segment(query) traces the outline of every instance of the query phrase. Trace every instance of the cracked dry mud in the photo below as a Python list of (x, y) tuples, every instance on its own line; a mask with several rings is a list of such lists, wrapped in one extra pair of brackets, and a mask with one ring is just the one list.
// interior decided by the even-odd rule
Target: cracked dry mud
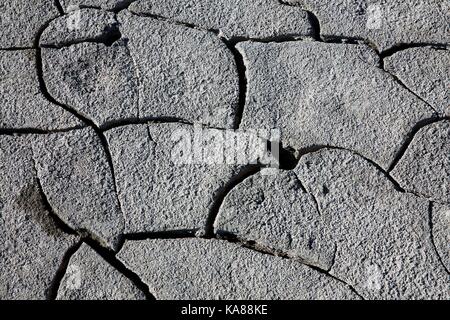
[(0, 299), (132, 299), (450, 299), (450, 14), (449, 0), (369, 1), (251, 0), (58, 0), (13, 0), (0, 5)]

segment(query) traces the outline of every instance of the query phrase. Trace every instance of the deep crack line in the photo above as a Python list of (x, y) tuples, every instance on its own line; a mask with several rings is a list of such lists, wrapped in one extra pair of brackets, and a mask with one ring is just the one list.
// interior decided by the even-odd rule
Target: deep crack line
[(78, 235), (81, 239), (79, 242), (68, 250), (63, 257), (62, 262), (55, 275), (51, 285), (48, 290), (47, 295), (50, 300), (55, 300), (62, 280), (66, 272), (70, 260), (73, 255), (80, 247), (84, 243), (88, 244), (93, 249), (109, 264), (132, 282), (137, 287), (142, 291), (148, 300), (154, 300), (154, 296), (149, 292), (148, 288), (135, 273), (125, 267), (115, 256), (116, 252), (104, 247), (95, 239), (91, 235), (89, 231), (79, 230), (76, 231), (61, 219), (53, 209), (42, 187), (37, 170), (36, 162), (33, 155), (32, 159), (39, 193), (40, 193), (44, 206), (49, 214), (49, 216), (56, 226), (60, 230), (67, 234), (74, 235)]
[(242, 182), (249, 177), (254, 175), (261, 171), (262, 165), (248, 165), (243, 168), (238, 174), (233, 177), (221, 188), (214, 195), (214, 201), (212, 205), (205, 223), (205, 233), (204, 237), (209, 238), (213, 238), (215, 235), (214, 229), (214, 225), (219, 214), (220, 209), (227, 195), (238, 185)]
[(353, 154), (361, 158), (366, 161), (374, 167), (379, 172), (385, 176), (393, 185), (396, 190), (402, 193), (406, 192), (404, 188), (402, 188), (400, 184), (390, 175), (389, 171), (387, 171), (374, 161), (368, 158), (361, 154), (356, 151), (342, 147), (335, 146), (329, 145), (315, 145), (307, 148), (299, 149), (295, 151), (298, 156), (298, 161), (300, 161), (302, 157), (306, 156), (313, 153), (326, 149), (333, 150), (339, 150), (348, 152)]
[(232, 54), (235, 60), (236, 67), (236, 71), (238, 76), (238, 88), (239, 86), (237, 108), (235, 115), (234, 129), (239, 129), (241, 124), (244, 113), (248, 91), (247, 66), (246, 66), (244, 57), (241, 53), (236, 47), (236, 45), (224, 39), (222, 39), (223, 42)]
[(429, 47), (436, 50), (447, 50), (448, 46), (448, 44), (442, 43), (417, 43), (411, 42), (413, 43), (398, 43), (393, 45), (389, 48), (379, 53), (381, 59), (392, 56), (393, 55), (398, 52), (412, 48)]
[(433, 106), (421, 97), (408, 87), (395, 75), (390, 72), (384, 68), (384, 60), (380, 58), (382, 69), (384, 71), (392, 77), (396, 83), (397, 83), (402, 87), (408, 92), (415, 96), (418, 99), (429, 107), (435, 114), (439, 116), (440, 114)]
[(60, 15), (61, 16), (65, 15), (65, 12), (59, 0), (54, 0), (54, 4), (56, 7)]
[(7, 48), (0, 48), (0, 51), (23, 51), (36, 49), (33, 47), (9, 47)]
[(98, 243), (89, 238), (86, 238), (82, 241), (89, 246), (110, 265), (119, 272), (125, 277), (129, 280), (139, 289), (143, 292), (147, 300), (156, 300), (155, 296), (150, 292), (149, 287), (145, 282), (141, 280), (139, 276), (133, 271), (127, 267), (116, 257), (115, 253), (112, 252), (99, 245)]
[(389, 174), (393, 171), (404, 155), (407, 151), (417, 133), (422, 129), (438, 122), (445, 121), (449, 121), (450, 117), (432, 117), (434, 118), (425, 119), (420, 122), (413, 127), (408, 135), (405, 141), (400, 148), (395, 156), (393, 161), (386, 172)]
[(118, 196), (117, 183), (116, 179), (115, 174), (112, 157), (107, 140), (103, 132), (96, 125), (93, 120), (81, 114), (73, 108), (61, 103), (54, 98), (49, 92), (46, 85), (44, 78), (42, 55), (42, 48), (39, 47), (40, 39), (43, 33), (52, 21), (60, 17), (56, 17), (56, 18), (49, 21), (45, 24), (38, 34), (35, 41), (36, 51), (36, 70), (38, 78), (40, 90), (44, 97), (50, 102), (62, 108), (76, 117), (87, 126), (92, 128), (97, 135), (102, 145), (102, 147), (105, 153), (112, 177), (114, 190), (118, 204), (122, 214), (123, 220), (123, 225), (125, 229), (125, 215), (122, 209), (120, 201)]
[[(72, 46), (84, 43), (94, 43), (103, 44), (108, 47), (112, 46), (115, 43), (122, 39), (122, 35), (120, 29), (120, 24), (117, 18), (117, 14), (113, 15), (114, 22), (112, 22), (108, 25), (102, 30), (101, 34), (95, 35), (91, 37), (81, 37), (75, 40), (67, 40), (59, 42), (56, 39), (54, 44), (52, 42), (45, 44), (41, 44), (39, 39), (36, 45), (37, 48), (44, 48), (57, 49), (68, 48)], [(64, 16), (60, 16), (52, 20), (53, 21), (61, 18)], [(93, 10), (101, 11), (101, 9), (95, 9)], [(44, 29), (42, 33), (43, 33), (49, 25)]]
[(429, 203), (428, 220), (428, 222), (430, 238), (431, 243), (440, 263), (445, 270), (450, 276), (450, 271), (445, 264), (438, 250), (434, 240), (433, 231), (433, 218), (434, 204), (431, 200)]
[(80, 239), (77, 243), (67, 250), (62, 259), (60, 266), (56, 272), (51, 284), (46, 293), (47, 299), (50, 300), (56, 300), (61, 283), (67, 271), (68, 266), (71, 258), (78, 250), (81, 246), (83, 242)]
[[(224, 241), (261, 254), (282, 258), (287, 260), (291, 260), (315, 271), (325, 275), (345, 285), (362, 300), (366, 299), (360, 294), (357, 291), (353, 286), (331, 274), (330, 274), (329, 270), (325, 270), (313, 265), (309, 264), (300, 257), (293, 257), (281, 250), (275, 249), (259, 244), (255, 241), (242, 239), (231, 233), (227, 232), (221, 232), (208, 239), (209, 240)], [(154, 232), (131, 235), (125, 235), (128, 241), (162, 240), (173, 239), (182, 239), (197, 238), (195, 234), (195, 230), (171, 230), (173, 231)]]
[(213, 29), (209, 29), (202, 27), (198, 26), (194, 24), (182, 21), (177, 20), (159, 15), (155, 14), (145, 13), (137, 13), (133, 11), (129, 10), (129, 12), (133, 15), (137, 17), (147, 18), (165, 22), (175, 25), (182, 26), (187, 28), (205, 32), (212, 33), (217, 36), (219, 36), (220, 32), (219, 30)]
[(321, 36), (321, 30), (320, 21), (315, 13), (308, 9), (304, 7), (299, 3), (295, 4), (292, 4), (283, 0), (278, 0), (279, 4), (284, 6), (295, 7), (301, 8), (303, 11), (307, 13), (309, 22), (311, 26), (313, 35), (313, 38), (317, 41), (322, 42), (323, 40)]
[(79, 125), (81, 126), (68, 127), (70, 128), (57, 129), (49, 130), (33, 128), (0, 128), (0, 135), (4, 135), (17, 136), (34, 134), (35, 135), (40, 135), (58, 133), (64, 133), (76, 130), (80, 130), (85, 128), (88, 126)]
[(123, 209), (122, 204), (120, 200), (119, 194), (118, 185), (115, 172), (114, 164), (111, 151), (110, 152), (109, 144), (106, 137), (102, 131), (101, 132), (98, 128), (94, 128), (101, 142), (103, 149), (105, 153), (108, 165), (110, 169), (111, 179), (112, 177), (113, 183), (113, 187), (116, 200), (119, 207), (119, 209), (122, 215), (123, 225), (123, 230), (127, 229), (126, 228), (126, 221), (127, 221), (125, 212)]
[[(179, 123), (193, 126), (196, 124), (183, 118), (171, 117), (139, 117), (141, 118), (135, 117), (137, 118), (127, 118), (110, 121), (100, 126), (99, 129), (103, 132), (122, 127), (132, 125), (145, 125), (149, 124), (174, 123)], [(209, 127), (205, 125), (202, 125), (203, 127), (213, 129), (220, 129), (224, 130), (226, 129), (219, 128)]]

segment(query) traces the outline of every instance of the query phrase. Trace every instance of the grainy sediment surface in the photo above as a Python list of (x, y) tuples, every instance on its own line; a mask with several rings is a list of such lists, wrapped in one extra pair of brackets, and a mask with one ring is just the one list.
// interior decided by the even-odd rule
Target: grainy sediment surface
[(368, 1), (252, 0), (14, 0), (0, 3), (0, 293), (0, 299), (123, 300), (164, 299), (439, 299), (450, 300), (450, 15), (449, 0)]

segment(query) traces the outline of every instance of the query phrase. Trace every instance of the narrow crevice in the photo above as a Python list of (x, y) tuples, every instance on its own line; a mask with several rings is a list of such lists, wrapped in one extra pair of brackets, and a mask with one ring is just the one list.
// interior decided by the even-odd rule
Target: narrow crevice
[(118, 185), (116, 177), (114, 165), (112, 156), (107, 139), (103, 132), (96, 127), (93, 128), (96, 132), (101, 142), (103, 149), (105, 153), (108, 165), (109, 165), (111, 176), (113, 183), (113, 187), (119, 209), (122, 214), (123, 224), (123, 230), (125, 230), (126, 224), (126, 217), (125, 212), (123, 209), (122, 204), (119, 197)]
[[(306, 39), (311, 37), (310, 35), (300, 34), (295, 33), (291, 34), (286, 34), (267, 37), (260, 38), (256, 38), (241, 36), (236, 36), (228, 38), (224, 37), (222, 33), (219, 29), (210, 29), (206, 28), (193, 24), (158, 15), (146, 13), (137, 13), (130, 11), (134, 16), (149, 18), (170, 23), (176, 25), (184, 26), (184, 27), (197, 30), (211, 33), (215, 35), (220, 39), (226, 43), (228, 47), (233, 47), (237, 44), (241, 42), (250, 41), (256, 42), (267, 43), (276, 42), (276, 43), (297, 41)], [(314, 38), (314, 35), (311, 36)]]
[[(115, 43), (122, 39), (122, 35), (120, 31), (119, 24), (116, 13), (114, 15), (114, 22), (107, 26), (102, 30), (102, 34), (91, 38), (82, 38), (69, 40), (65, 41), (61, 41), (56, 43), (51, 43), (41, 44), (40, 37), (41, 39), (42, 34), (51, 22), (46, 26), (38, 36), (35, 46), (41, 48), (57, 49), (66, 48), (83, 43), (94, 43), (103, 44), (108, 47), (112, 46)], [(62, 17), (58, 17), (52, 20), (52, 21), (57, 19)]]
[(93, 121), (82, 115), (74, 109), (68, 106), (57, 101), (49, 92), (45, 83), (44, 77), (42, 55), (42, 50), (39, 46), (41, 36), (45, 30), (51, 22), (59, 17), (56, 18), (49, 21), (42, 27), (37, 36), (35, 40), (36, 54), (36, 71), (38, 79), (39, 85), (40, 90), (43, 96), (50, 102), (60, 107), (66, 111), (73, 115), (86, 125), (86, 126), (95, 127), (95, 125)]
[(33, 50), (36, 48), (34, 47), (9, 47), (7, 48), (0, 48), (0, 51), (20, 51)]
[[(335, 265), (336, 264), (336, 260), (338, 248), (337, 244), (335, 241), (334, 246), (333, 257), (331, 261), (329, 269), (328, 268), (327, 272), (331, 272), (331, 271)], [(356, 290), (355, 291), (356, 293)]]
[[(281, 250), (270, 248), (257, 243), (257, 242), (250, 240), (246, 240), (242, 239), (231, 233), (222, 231), (217, 234), (217, 240), (221, 241), (225, 241), (236, 244), (248, 249), (264, 254), (279, 257), (285, 259), (291, 260), (297, 262), (318, 272), (332, 278), (337, 281), (345, 285), (354, 293), (364, 301), (364, 297), (355, 290), (353, 286), (340, 279), (335, 276), (330, 274), (329, 270), (325, 270), (317, 266), (311, 264), (303, 259), (299, 257), (294, 257), (286, 253)], [(334, 263), (334, 257), (333, 259), (333, 265)]]
[(390, 75), (394, 80), (397, 83), (404, 89), (408, 92), (413, 95), (418, 99), (425, 104), (438, 116), (440, 116), (440, 113), (429, 103), (404, 84), (396, 75), (385, 69), (384, 64), (384, 58), (381, 58), (381, 55), (380, 58), (380, 68)]
[(313, 38), (317, 41), (323, 41), (321, 37), (321, 34), (320, 23), (317, 17), (314, 13), (310, 11), (305, 11), (307, 12), (309, 21), (312, 27), (313, 33)]
[[(274, 155), (279, 166), (279, 169), (284, 170), (292, 170), (296, 168), (299, 162), (299, 158), (297, 152), (292, 148), (288, 147), (284, 147), (282, 143), (279, 143), (278, 148), (279, 148), (278, 153), (278, 158), (276, 158), (276, 152)], [(269, 140), (267, 143), (267, 151), (271, 154), (273, 154), (271, 148), (272, 150), (272, 144)]]
[(386, 172), (390, 174), (399, 162), (401, 160), (408, 149), (413, 140), (415, 136), (419, 131), (425, 127), (438, 122), (450, 120), (450, 118), (448, 117), (441, 118), (439, 117), (433, 117), (435, 118), (424, 119), (414, 126), (408, 134), (405, 141), (395, 156), (393, 161)]
[(122, 0), (122, 1), (116, 4), (115, 8), (114, 8), (110, 11), (117, 13), (118, 13), (124, 10), (128, 10), (131, 5), (135, 2), (140, 1), (138, 0)]
[[(399, 182), (395, 180), (395, 178), (390, 174), (391, 170), (386, 171), (378, 164), (372, 160), (364, 156), (353, 150), (348, 149), (340, 147), (324, 145), (323, 146), (317, 145), (319, 146), (312, 146), (308, 148), (302, 149), (298, 151), (300, 155), (300, 160), (304, 156), (324, 149), (337, 150), (341, 150), (346, 151), (352, 153), (357, 156), (360, 157), (371, 164), (379, 172), (387, 179), (391, 182), (393, 186), (396, 191), (401, 193), (410, 194), (419, 198), (422, 198), (428, 200), (430, 198), (426, 196), (419, 193), (414, 192), (410, 190), (407, 190), (401, 186)], [(434, 121), (434, 122), (438, 121), (442, 121), (442, 119)]]
[[(348, 286), (350, 290), (360, 297), (362, 299), (364, 299), (352, 286), (340, 279), (330, 274), (329, 270), (325, 270), (309, 263), (300, 257), (292, 256), (280, 250), (275, 249), (259, 244), (255, 241), (242, 239), (232, 233), (224, 231), (219, 231), (208, 239), (213, 239), (219, 241), (223, 241), (238, 245), (244, 248), (263, 254), (279, 257), (297, 262), (328, 276)], [(183, 230), (175, 230), (159, 232), (154, 232), (131, 234), (123, 236), (129, 241), (142, 241), (152, 239), (164, 240), (165, 239), (180, 239), (197, 238), (196, 233), (199, 229), (187, 229)], [(104, 250), (102, 247), (98, 249)], [(335, 257), (333, 257), (333, 265)], [(115, 265), (110, 262), (113, 266)]]
[(65, 12), (59, 0), (54, 0), (54, 4), (58, 11), (60, 15), (61, 16), (65, 15)]
[(318, 272), (330, 277), (339, 282), (347, 286), (349, 289), (350, 290), (362, 300), (366, 300), (363, 295), (360, 294), (352, 285), (337, 277), (333, 275), (329, 272), (322, 269), (318, 268), (314, 266), (308, 266), (312, 269)]
[(218, 230), (215, 235), (215, 239), (222, 241), (231, 242), (229, 243), (237, 244), (241, 246), (260, 253), (264, 254), (283, 258), (291, 260), (299, 261), (300, 263), (305, 264), (303, 260), (298, 257), (294, 257), (289, 255), (281, 250), (273, 248), (260, 244), (253, 240), (247, 240), (240, 237), (230, 232), (222, 230)]
[(126, 241), (140, 241), (154, 239), (176, 239), (191, 238), (195, 238), (200, 229), (180, 229), (178, 230), (156, 231), (148, 232), (128, 233), (123, 235), (123, 241), (120, 246), (119, 253)]
[(425, 43), (400, 43), (394, 45), (388, 49), (385, 50), (379, 53), (381, 59), (391, 56), (400, 51), (407, 50), (407, 49), (425, 47), (430, 47), (436, 50), (447, 50), (448, 44)]
[(299, 155), (299, 161), (303, 157), (309, 154), (325, 149), (336, 150), (340, 150), (349, 152), (363, 159), (368, 162), (373, 166), (389, 180), (393, 185), (396, 190), (402, 193), (407, 193), (396, 180), (391, 176), (389, 172), (382, 168), (379, 164), (355, 151), (341, 147), (325, 145), (315, 145), (307, 148), (304, 148), (297, 151)]
[(33, 134), (44, 134), (63, 133), (72, 131), (76, 130), (80, 130), (86, 128), (86, 126), (76, 126), (67, 128), (60, 129), (56, 129), (48, 130), (33, 128), (0, 128), (0, 135), (6, 135), (17, 136)]
[(34, 169), (36, 172), (36, 178), (37, 184), (44, 206), (48, 212), (50, 217), (55, 224), (57, 228), (66, 233), (72, 235), (78, 235), (83, 238), (79, 243), (70, 249), (65, 255), (62, 263), (56, 274), (48, 293), (49, 299), (55, 299), (62, 279), (66, 271), (68, 263), (72, 255), (76, 252), (83, 242), (89, 245), (109, 263), (136, 285), (140, 289), (141, 289), (149, 300), (153, 300), (153, 296), (149, 292), (148, 288), (132, 271), (127, 269), (115, 256), (116, 252), (105, 247), (97, 240), (95, 240), (89, 232), (84, 230), (74, 230), (70, 227), (54, 212), (44, 191), (37, 173), (36, 163), (33, 157)]
[(40, 52), (40, 48), (36, 50), (39, 52), (38, 57), (38, 61), (37, 65), (39, 80), (41, 91), (48, 101), (57, 105), (61, 107), (72, 114), (84, 123), (94, 131), (98, 137), (105, 153), (106, 158), (112, 177), (114, 186), (114, 190), (123, 218), (124, 214), (119, 201), (117, 189), (117, 185), (114, 168), (113, 164), (112, 157), (107, 140), (103, 132), (97, 127), (93, 121), (81, 115), (73, 109), (67, 106), (60, 103), (49, 94), (46, 88), (43, 78), (42, 68), (42, 64)]
[(139, 289), (143, 292), (147, 300), (156, 300), (153, 294), (150, 292), (149, 287), (146, 283), (142, 281), (138, 275), (128, 268), (116, 257), (115, 253), (103, 247), (96, 242), (89, 238), (86, 238), (82, 241), (87, 244), (108, 263), (128, 279)]
[(211, 208), (205, 224), (205, 231), (204, 238), (214, 238), (214, 225), (220, 209), (224, 201), (226, 196), (238, 185), (246, 179), (251, 176), (257, 174), (261, 170), (262, 166), (260, 165), (249, 165), (244, 168), (221, 188), (215, 193), (214, 198), (214, 202)]
[(228, 39), (227, 39), (223, 37), (219, 36), (223, 41), (225, 41), (230, 45), (234, 46), (238, 44), (239, 43), (248, 41), (260, 43), (277, 43), (294, 42), (298, 42), (303, 41), (307, 39), (311, 39), (311, 36), (306, 35), (302, 34), (283, 34), (285, 35), (280, 35), (269, 37), (262, 38), (242, 37), (232, 37)]
[(105, 132), (114, 129), (130, 125), (143, 125), (153, 123), (179, 123), (189, 125), (194, 125), (194, 123), (181, 118), (173, 117), (144, 117), (140, 118), (135, 118), (119, 119), (107, 122), (103, 124), (99, 127), (101, 131)]
[(248, 86), (247, 73), (247, 68), (245, 64), (244, 59), (242, 55), (236, 47), (236, 45), (229, 42), (223, 39), (222, 40), (224, 44), (225, 44), (232, 54), (235, 60), (236, 65), (236, 69), (238, 76), (238, 81), (239, 93), (237, 105), (237, 109), (235, 115), (234, 129), (239, 129), (243, 117), (246, 101), (247, 92)]
[(83, 238), (90, 238), (95, 241), (101, 246), (102, 240), (97, 238), (91, 231), (86, 229), (80, 228), (74, 229), (59, 216), (55, 211), (51, 205), (46, 193), (45, 192), (40, 179), (37, 168), (36, 161), (33, 154), (32, 160), (34, 167), (35, 174), (37, 187), (43, 203), (44, 207), (48, 213), (51, 220), (59, 230), (69, 235), (77, 235)]
[(39, 177), (35, 160), (33, 157), (34, 169), (36, 177), (36, 182), (38, 191), (41, 197), (41, 199), (45, 209), (47, 212), (50, 218), (57, 228), (67, 234), (72, 235), (78, 235), (78, 233), (64, 222), (53, 209), (43, 188)]
[(428, 221), (429, 227), (430, 240), (436, 255), (437, 256), (440, 263), (446, 271), (450, 275), (450, 271), (445, 264), (438, 250), (434, 240), (433, 231), (433, 218), (434, 204), (431, 200), (429, 203)]
[(305, 185), (298, 175), (297, 172), (293, 171), (293, 172), (300, 184), (305, 193), (306, 193), (312, 197), (313, 201), (315, 204), (316, 209), (320, 216), (324, 216), (322, 212), (322, 210), (320, 206), (320, 202), (317, 199), (313, 192), (307, 188), (306, 187)]
[(141, 118), (135, 118), (119, 119), (102, 124), (99, 128), (102, 132), (106, 132), (110, 130), (126, 126), (133, 125), (140, 125), (163, 124), (182, 124), (191, 126), (195, 126), (197, 125), (204, 129), (219, 130), (221, 131), (234, 130), (230, 128), (218, 127), (210, 126), (206, 124), (198, 122), (192, 122), (182, 118), (172, 117), (143, 117)]
[(105, 33), (93, 38), (84, 38), (75, 40), (67, 41), (62, 41), (57, 44), (40, 44), (40, 48), (52, 49), (56, 49), (67, 48), (76, 45), (84, 43), (94, 43), (103, 44), (108, 47), (112, 46), (115, 43), (119, 41), (122, 37), (120, 30), (117, 26), (110, 28), (112, 29), (105, 30)]
[(47, 290), (46, 293), (47, 300), (56, 300), (61, 283), (61, 282), (64, 277), (66, 273), (69, 262), (72, 257), (80, 247), (83, 242), (79, 240), (77, 243), (67, 250), (62, 259), (62, 261), (58, 269), (55, 274), (50, 286)]
[(342, 36), (326, 35), (322, 35), (323, 41), (327, 43), (339, 44), (350, 45), (350, 44), (357, 45), (365, 45), (371, 48), (372, 48), (378, 55), (379, 51), (376, 45), (372, 42), (367, 39), (356, 37), (346, 37)]
[[(49, 92), (46, 86), (44, 78), (42, 56), (42, 49), (38, 46), (41, 37), (43, 33), (48, 26), (53, 20), (50, 20), (40, 31), (37, 36), (35, 40), (36, 50), (36, 70), (38, 78), (40, 90), (44, 97), (50, 102), (62, 108), (73, 115), (77, 118), (87, 126), (93, 129), (99, 138), (105, 153), (112, 177), (114, 186), (114, 191), (123, 217), (125, 217), (124, 213), (122, 209), (118, 195), (116, 178), (111, 153), (109, 149), (109, 145), (106, 138), (104, 134), (96, 125), (94, 121), (82, 115), (74, 109), (56, 100)], [(125, 225), (125, 219), (124, 222)]]
[(176, 20), (166, 17), (154, 14), (144, 13), (138, 13), (131, 11), (130, 12), (131, 14), (135, 16), (146, 18), (154, 19), (160, 21), (167, 22), (176, 25), (183, 26), (187, 28), (203, 31), (212, 33), (216, 35), (217, 36), (219, 36), (220, 32), (220, 30), (203, 28), (194, 24), (177, 20)]
[(278, 0), (278, 3), (281, 5), (300, 8), (301, 9), (305, 12), (307, 13), (308, 19), (312, 29), (312, 37), (317, 41), (322, 41), (321, 34), (320, 22), (316, 15), (311, 11), (305, 8), (299, 3), (295, 3), (295, 4), (287, 2), (282, 0)]
[(64, 12), (64, 16), (67, 13), (84, 9), (90, 9), (106, 11), (112, 11), (103, 9), (101, 6), (92, 5), (78, 4), (68, 4), (70, 5), (66, 8), (66, 12)]

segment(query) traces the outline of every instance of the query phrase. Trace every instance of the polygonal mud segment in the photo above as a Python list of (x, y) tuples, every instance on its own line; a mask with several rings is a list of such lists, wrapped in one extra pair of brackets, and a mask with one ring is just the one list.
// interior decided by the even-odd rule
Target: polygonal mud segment
[(441, 263), (432, 244), (429, 223), (429, 202), (412, 195), (398, 192), (390, 181), (375, 167), (362, 158), (350, 152), (341, 150), (323, 150), (302, 157), (295, 171), (305, 186), (317, 199), (324, 219), (327, 223), (320, 228), (321, 232), (329, 235), (336, 243), (336, 254), (331, 274), (351, 285), (364, 297), (370, 299), (448, 299), (450, 295), (448, 288), (449, 275)]
[(65, 15), (52, 21), (44, 31), (40, 39), (39, 45), (44, 47), (48, 46), (57, 47), (67, 46), (71, 44), (79, 43), (85, 41), (107, 42), (113, 37), (120, 37), (120, 33), (118, 28), (118, 24), (113, 13), (95, 9), (83, 9), (72, 11)]
[(36, 40), (37, 35), (47, 22), (53, 18), (58, 16), (58, 12), (57, 8), (54, 4), (54, 0), (16, 0), (14, 1), (2, 1), (0, 4), (0, 48), (17, 48), (32, 47)]
[(266, 39), (273, 39), (294, 36), (312, 36), (313, 30), (307, 13), (297, 7), (291, 7), (280, 4), (278, 0), (220, 0), (210, 1), (186, 0), (171, 1), (161, 0), (136, 1), (128, 8), (134, 13), (160, 16), (179, 22), (190, 24), (209, 30), (218, 30), (220, 36), (229, 39), (241, 38)]
[(293, 261), (260, 253), (225, 241), (200, 239), (127, 241), (118, 256), (123, 263), (136, 272), (155, 294), (157, 299), (192, 299), (196, 300), (211, 299), (323, 299), (359, 299), (348, 286), (324, 274), (318, 272), (298, 262)]
[(441, 113), (450, 116), (450, 50), (439, 50), (428, 47), (426, 48), (413, 48), (400, 51), (389, 57), (385, 58), (384, 66), (387, 71), (393, 74), (398, 78), (411, 90), (426, 101)]
[(293, 258), (301, 260), (308, 264), (314, 265), (326, 270), (330, 268), (333, 260), (335, 246), (332, 238), (326, 239), (320, 230), (323, 223), (314, 198), (303, 190), (300, 182), (292, 171), (282, 171), (278, 174), (266, 175), (259, 173), (248, 178), (243, 182), (237, 185), (226, 197), (221, 207), (215, 223), (215, 230), (218, 235), (231, 235), (243, 240), (254, 241), (258, 246), (279, 250)]
[(424, 0), (395, 1), (383, 0), (378, 1), (368, 0), (338, 0), (328, 1), (306, 0), (282, 0), (288, 3), (295, 4), (314, 13), (319, 21), (321, 34), (326, 38), (339, 38), (362, 39), (375, 44), (381, 52), (398, 44), (411, 43), (450, 43), (450, 19), (448, 13), (450, 9), (448, 1)]
[(401, 86), (387, 73), (377, 67), (378, 58), (373, 50), (365, 46), (353, 45), (329, 44), (312, 42), (263, 43), (246, 42), (238, 44), (238, 49), (242, 52), (247, 69), (247, 77), (248, 81), (246, 103), (241, 125), (241, 129), (258, 128), (280, 128), (283, 145), (298, 149), (307, 149), (318, 146), (334, 146), (354, 150), (376, 162), (385, 169), (389, 167), (413, 127), (421, 120), (435, 116), (431, 108)]
[(65, 12), (69, 12), (75, 10), (79, 8), (84, 8), (89, 7), (100, 8), (106, 10), (117, 10), (125, 8), (131, 3), (136, 0), (59, 0), (62, 8)]
[(233, 128), (238, 101), (239, 90), (237, 69), (232, 53), (220, 39), (212, 33), (154, 19), (134, 16), (124, 13), (119, 16), (122, 36), (128, 39), (128, 46), (136, 63), (140, 78), (139, 118), (179, 118), (192, 122), (197, 122), (220, 128)]
[(450, 206), (442, 206), (437, 204), (433, 204), (432, 211), (432, 234), (435, 246), (443, 264), (446, 268), (448, 273), (450, 269), (450, 252), (449, 248), (450, 240)]
[(144, 300), (145, 296), (143, 292), (134, 285), (132, 281), (127, 278), (121, 273), (107, 262), (90, 247), (85, 244), (83, 244), (71, 258), (67, 267), (65, 275), (61, 281), (57, 297), (58, 300)]
[(174, 230), (198, 230), (203, 231), (210, 212), (219, 194), (230, 181), (244, 172), (244, 167), (236, 164), (226, 164), (223, 159), (215, 158), (223, 146), (219, 141), (225, 132), (214, 129), (204, 129), (188, 125), (174, 124), (135, 125), (116, 128), (106, 132), (106, 136), (109, 142), (116, 174), (119, 198), (125, 213), (127, 225), (126, 233), (151, 232)]
[(120, 236), (124, 229), (124, 221), (115, 191), (114, 180), (108, 162), (107, 156), (99, 138), (92, 129), (83, 129), (64, 133), (36, 136), (33, 146), (33, 151), (36, 163), (37, 171), (43, 190), (47, 197), (50, 205), (58, 216), (73, 229), (82, 233), (86, 233), (105, 246), (116, 249)]
[(391, 173), (404, 189), (425, 196), (438, 202), (450, 204), (450, 121), (442, 121), (426, 126), (417, 132), (404, 154)]
[(78, 237), (66, 234), (60, 230), (52, 219), (51, 214), (47, 209), (36, 179), (31, 150), (28, 138), (18, 137), (0, 136), (0, 299), (48, 299), (54, 278), (68, 249), (74, 245)]
[(35, 50), (23, 50), (19, 51), (0, 51), (0, 129), (34, 129), (49, 130), (64, 129), (83, 125), (78, 119), (58, 105), (53, 104), (47, 100), (40, 90), (36, 67), (36, 54)]
[(125, 43), (118, 42), (109, 47), (98, 43), (82, 43), (59, 49), (48, 48), (42, 49), (44, 80), (49, 92), (57, 101), (69, 106), (99, 126), (124, 119), (137, 118), (138, 114), (138, 81), (135, 66)]

